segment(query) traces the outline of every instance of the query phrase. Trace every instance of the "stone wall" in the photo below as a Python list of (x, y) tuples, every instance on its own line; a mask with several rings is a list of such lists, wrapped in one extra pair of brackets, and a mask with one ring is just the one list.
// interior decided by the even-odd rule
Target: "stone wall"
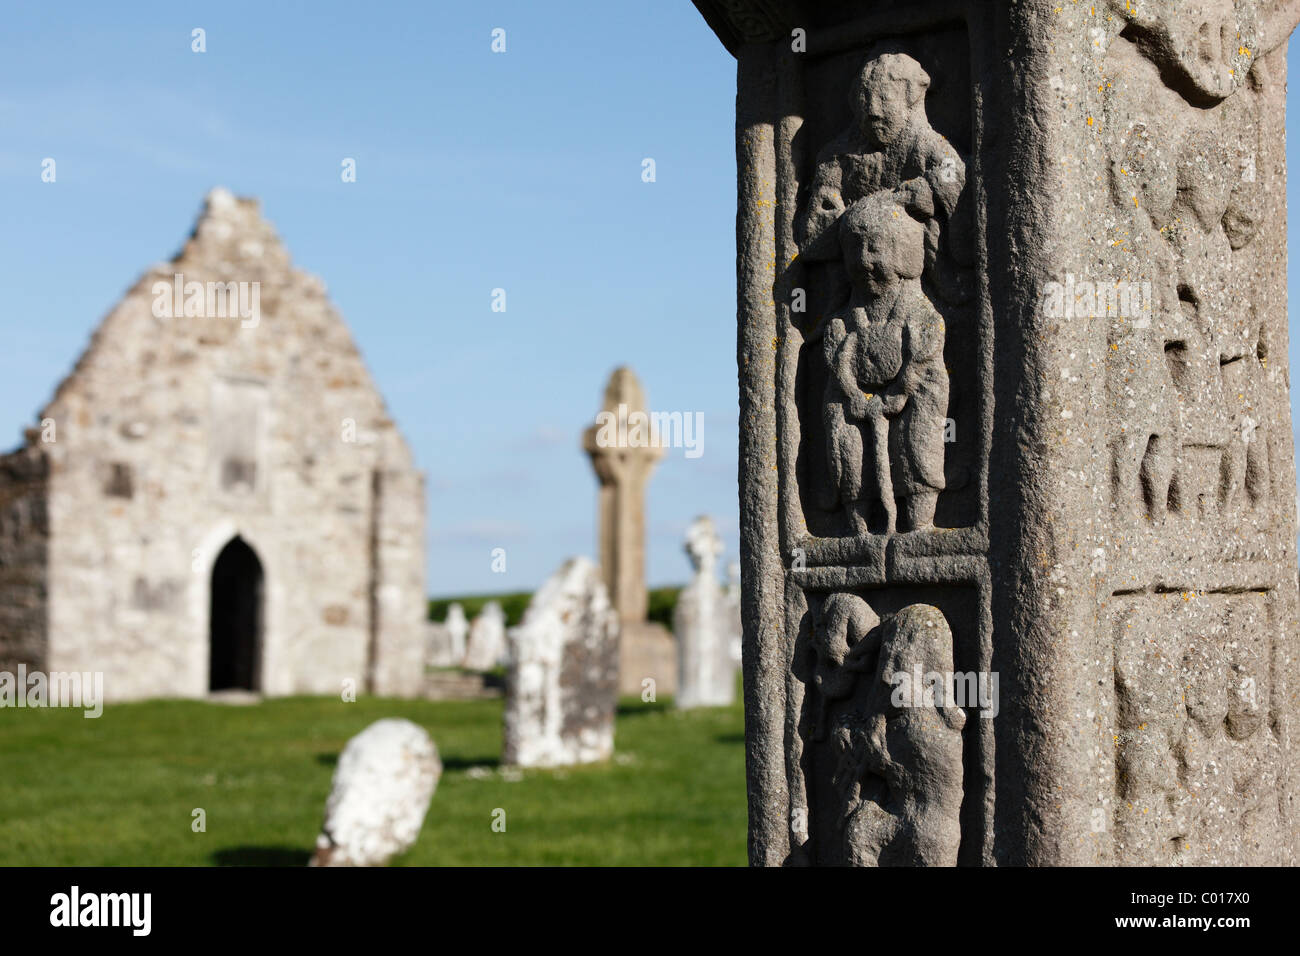
[(48, 581), (48, 563), (49, 527), (46, 500), (48, 485), (48, 460), (41, 447), (24, 447), (0, 458), (0, 672), (13, 672), (20, 662), (30, 669), (44, 668), (48, 646), (46, 600)]

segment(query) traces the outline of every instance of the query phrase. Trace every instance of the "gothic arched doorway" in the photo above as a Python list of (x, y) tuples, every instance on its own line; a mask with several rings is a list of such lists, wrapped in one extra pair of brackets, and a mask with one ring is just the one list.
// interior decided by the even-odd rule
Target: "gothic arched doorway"
[(257, 690), (260, 682), (260, 663), (263, 587), (262, 567), (255, 552), (237, 535), (220, 552), (212, 570), (210, 612), (210, 690), (242, 689)]

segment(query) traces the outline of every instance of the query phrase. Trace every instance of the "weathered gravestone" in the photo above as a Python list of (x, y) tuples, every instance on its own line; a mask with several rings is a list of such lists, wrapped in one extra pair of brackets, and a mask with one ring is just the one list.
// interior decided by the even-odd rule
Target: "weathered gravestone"
[(376, 721), (348, 742), (338, 761), (312, 866), (382, 866), (392, 857), (410, 848), (417, 839), (442, 769), (436, 745), (422, 728), (405, 719), (389, 718)]
[(470, 627), (462, 606), (458, 603), (453, 603), (448, 608), (443, 622), (427, 621), (425, 627), (426, 663), (434, 667), (459, 667), (464, 666), (467, 653), (467, 637)]
[(1285, 864), (1297, 861), (1297, 619), (1295, 470), (1288, 396), (1284, 118), (1287, 38), (1300, 16), (1295, 0), (1098, 0), (1093, 4), (944, 0), (818, 5), (768, 0), (697, 0), (696, 5), (738, 61), (740, 443), (745, 680), (752, 862), (900, 864)]
[(671, 634), (661, 624), (647, 620), (648, 598), (645, 580), (645, 488), (654, 466), (664, 453), (657, 441), (642, 386), (631, 368), (619, 367), (610, 376), (597, 422), (584, 432), (583, 443), (599, 482), (598, 505), (600, 570), (620, 621), (620, 691), (625, 694), (642, 694), (645, 680), (652, 680), (655, 693), (674, 693), (677, 674), (676, 648)]
[(572, 558), (534, 595), (520, 625), (507, 631), (508, 645), (507, 686), (502, 763), (508, 766), (554, 766), (599, 761), (612, 757), (618, 686), (618, 617), (611, 604), (598, 569), (586, 558)]
[(464, 667), (470, 670), (487, 671), (503, 663), (506, 656), (506, 647), (505, 614), (500, 604), (494, 600), (485, 604), (470, 626), (467, 650), (464, 661)]
[(453, 602), (448, 608), (444, 623), (450, 639), (452, 656), (457, 667), (463, 665), (467, 649), (467, 639), (470, 627), (462, 605)]
[(425, 662), (428, 667), (443, 668), (460, 667), (464, 654), (457, 656), (452, 635), (445, 622), (425, 621)]
[(680, 592), (674, 612), (674, 632), (678, 641), (679, 673), (675, 702), (678, 708), (727, 705), (734, 701), (737, 666), (732, 654), (733, 626), (731, 605), (717, 578), (717, 559), (724, 547), (710, 518), (703, 516), (696, 519), (688, 529), (685, 548), (694, 569), (692, 580)]

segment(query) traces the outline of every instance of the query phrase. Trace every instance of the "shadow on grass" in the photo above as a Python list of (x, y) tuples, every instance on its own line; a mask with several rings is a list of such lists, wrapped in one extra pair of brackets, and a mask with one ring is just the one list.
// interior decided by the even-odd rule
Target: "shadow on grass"
[[(498, 755), (491, 755), (476, 757), (456, 757), (441, 755), (443, 770), (448, 771), (466, 770), (472, 767), (484, 767), (495, 768), (499, 766), (500, 761)], [(317, 763), (325, 766), (336, 767), (338, 763), (339, 753), (321, 753), (316, 756)]]
[(213, 863), (218, 866), (291, 867), (305, 866), (311, 858), (311, 852), (297, 848), (278, 846), (242, 846), (217, 850), (212, 855)]
[(497, 768), (500, 763), (499, 757), (495, 755), (472, 758), (441, 756), (444, 771), (453, 770), (466, 770), (472, 767), (484, 767)]
[(730, 745), (737, 744), (744, 744), (745, 740), (744, 732), (734, 733), (718, 735), (715, 739), (717, 743)]
[(627, 697), (620, 700), (616, 712), (618, 717), (640, 716), (656, 712), (665, 712), (671, 709), (671, 699), (646, 702), (634, 697)]

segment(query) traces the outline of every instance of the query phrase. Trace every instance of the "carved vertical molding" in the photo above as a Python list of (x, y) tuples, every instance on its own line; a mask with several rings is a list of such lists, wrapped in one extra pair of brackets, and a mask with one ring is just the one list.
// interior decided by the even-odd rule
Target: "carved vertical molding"
[(761, 265), (775, 262), (776, 167), (775, 130), (777, 86), (771, 52), (763, 47), (745, 47), (738, 52), (738, 86), (747, 93), (738, 99), (736, 130), (738, 178), (737, 250), (738, 254), (738, 357), (740, 396), (740, 500), (742, 581), (755, 582), (742, 588), (743, 647), (750, 860), (755, 865), (779, 865), (787, 855), (785, 767), (783, 763), (788, 649), (782, 627), (784, 601), (777, 500), (775, 361), (776, 318), (772, 295), (773, 273)]

